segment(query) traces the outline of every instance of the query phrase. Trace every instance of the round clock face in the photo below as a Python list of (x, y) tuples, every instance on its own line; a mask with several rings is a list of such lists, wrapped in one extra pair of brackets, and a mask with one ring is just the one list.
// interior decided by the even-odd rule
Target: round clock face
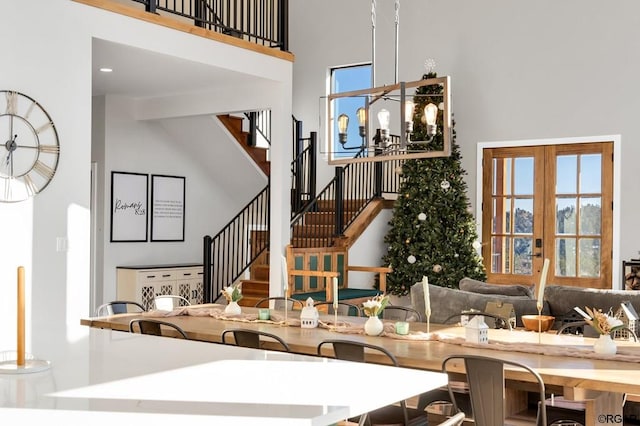
[(0, 90), (0, 201), (7, 202), (16, 202), (26, 200), (43, 190), (53, 178), (58, 165), (59, 149), (58, 135), (54, 124), (46, 110), (37, 102), (29, 96), (14, 91)]

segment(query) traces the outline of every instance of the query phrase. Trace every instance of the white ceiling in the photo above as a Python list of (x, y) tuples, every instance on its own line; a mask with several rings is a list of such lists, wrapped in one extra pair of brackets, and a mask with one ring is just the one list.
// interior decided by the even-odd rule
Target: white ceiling
[[(199, 63), (185, 60), (149, 51), (103, 40), (94, 39), (93, 44), (92, 69), (92, 79), (93, 95), (117, 94), (138, 98), (154, 97), (210, 90), (217, 86), (242, 83), (246, 76), (236, 72)], [(98, 70), (102, 67), (107, 67), (114, 70), (110, 73), (105, 73)]]

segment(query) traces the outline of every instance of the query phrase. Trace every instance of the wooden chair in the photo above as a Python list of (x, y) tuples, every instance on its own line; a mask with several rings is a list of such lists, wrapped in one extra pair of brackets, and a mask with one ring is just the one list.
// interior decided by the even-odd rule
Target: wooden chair
[(181, 296), (177, 295), (159, 295), (154, 297), (153, 302), (154, 309), (170, 311), (178, 307), (189, 306), (190, 302), (185, 298)]
[(228, 335), (233, 334), (235, 345), (248, 348), (261, 349), (261, 343), (263, 343), (262, 337), (277, 342), (286, 352), (290, 352), (290, 349), (288, 345), (283, 339), (276, 335), (270, 333), (257, 330), (247, 329), (228, 329), (223, 331), (221, 337), (223, 344), (231, 344), (227, 340)]
[(120, 300), (106, 303), (99, 306), (96, 310), (95, 315), (98, 316), (112, 315), (124, 313), (131, 313), (144, 312), (145, 310), (143, 306), (139, 303), (134, 301), (118, 301)]
[(255, 305), (256, 308), (270, 308), (271, 302), (272, 300), (274, 303), (273, 309), (280, 310), (284, 310), (285, 305), (287, 311), (296, 310), (302, 310), (304, 306), (303, 302), (299, 300), (291, 298), (279, 297), (269, 297), (259, 300)]
[[(137, 324), (138, 330), (141, 334), (146, 334), (160, 336), (176, 337), (175, 335), (177, 332), (177, 337), (188, 339), (186, 332), (180, 327), (172, 323), (160, 320), (147, 318), (143, 319), (140, 318), (131, 320), (129, 324), (129, 330), (131, 333), (135, 333)], [(167, 328), (172, 329), (174, 333), (169, 332), (168, 334), (164, 333), (162, 328), (163, 326)]]
[(389, 320), (412, 322), (423, 322), (422, 315), (415, 309), (407, 306), (387, 305), (382, 313), (382, 319)]
[[(442, 367), (442, 373), (448, 373), (449, 364), (462, 361), (469, 387), (469, 392), (475, 425), (482, 426), (503, 425), (505, 420), (505, 401), (503, 397), (505, 385), (504, 368), (508, 366), (516, 367), (529, 373), (536, 379), (538, 391), (538, 410), (536, 422), (536, 426), (547, 426), (546, 408), (545, 404), (546, 396), (545, 386), (542, 378), (536, 371), (526, 365), (513, 361), (504, 360), (492, 357), (472, 355), (451, 355), (443, 360)], [(449, 395), (455, 411), (459, 411), (454, 390), (449, 385)]]
[[(406, 425), (424, 425), (428, 424), (427, 414), (425, 411), (407, 407), (405, 401), (400, 401), (400, 403), (383, 407), (349, 420), (357, 422), (361, 425), (365, 424), (365, 421), (372, 426), (379, 425), (395, 425), (399, 424)], [(388, 363), (394, 366), (399, 366), (398, 362), (394, 355), (382, 347), (361, 342), (345, 340), (337, 340), (333, 339), (322, 341), (317, 347), (317, 355), (324, 356), (322, 347), (330, 345), (332, 346), (335, 358), (349, 361), (362, 362), (367, 362), (365, 356), (365, 350), (377, 352), (383, 355), (388, 359)]]
[[(338, 302), (338, 309), (337, 314), (343, 316), (362, 316), (361, 311), (359, 306), (351, 303), (345, 302)], [(314, 303), (314, 306), (317, 307), (319, 312), (325, 312), (332, 315), (334, 314), (334, 303), (331, 301), (326, 301), (324, 302), (318, 302)]]
[[(344, 247), (300, 248), (294, 248), (288, 245), (286, 249), (285, 264), (287, 271), (287, 296), (305, 301), (310, 296), (316, 301), (333, 301), (333, 283), (337, 280), (339, 288), (338, 295), (339, 300), (358, 305), (376, 295), (386, 291), (386, 275), (393, 270), (387, 267), (376, 267), (349, 265), (348, 260), (348, 249)], [(378, 277), (378, 288), (360, 289), (350, 288), (348, 282), (350, 272), (365, 272)]]

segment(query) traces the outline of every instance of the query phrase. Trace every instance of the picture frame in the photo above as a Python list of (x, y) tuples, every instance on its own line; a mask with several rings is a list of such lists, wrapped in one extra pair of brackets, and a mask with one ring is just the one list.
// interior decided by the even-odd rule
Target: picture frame
[(117, 171), (111, 171), (111, 181), (110, 242), (146, 242), (148, 238), (148, 174)]
[(151, 242), (184, 241), (185, 221), (185, 196), (186, 178), (181, 176), (159, 175), (153, 174), (151, 177)]

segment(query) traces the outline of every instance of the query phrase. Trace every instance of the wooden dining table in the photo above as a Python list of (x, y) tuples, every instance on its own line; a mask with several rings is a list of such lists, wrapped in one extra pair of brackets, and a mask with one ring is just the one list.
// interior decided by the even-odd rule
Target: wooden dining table
[[(543, 378), (548, 391), (563, 395), (565, 399), (583, 401), (587, 425), (601, 425), (622, 424), (624, 394), (640, 394), (640, 370), (638, 362), (615, 359), (600, 359), (563, 354), (563, 350), (572, 348), (589, 354), (595, 340), (578, 336), (531, 332), (523, 330), (489, 329), (489, 345), (475, 345), (463, 343), (465, 330), (461, 325), (447, 325), (429, 324), (429, 335), (426, 323), (410, 323), (410, 335), (400, 336), (388, 331), (393, 328), (388, 323), (383, 336), (368, 336), (356, 330), (367, 318), (320, 315), (320, 321), (325, 327), (307, 328), (285, 325), (280, 321), (261, 321), (237, 318), (222, 319), (209, 316), (191, 315), (168, 316), (161, 319), (179, 325), (191, 339), (222, 344), (221, 334), (225, 329), (246, 328), (264, 331), (277, 335), (286, 341), (292, 352), (316, 355), (319, 342), (331, 339), (345, 339), (364, 342), (381, 346), (393, 353), (402, 367), (434, 371), (440, 371), (443, 359), (450, 355), (459, 354), (485, 355), (526, 364), (536, 370)], [(508, 386), (508, 410), (513, 413), (526, 407), (526, 399), (522, 395), (532, 382), (532, 377), (522, 370), (506, 369), (505, 377), (512, 386)], [(154, 316), (154, 313), (139, 313), (81, 319), (81, 324), (93, 327), (127, 331), (130, 320), (142, 316)], [(632, 359), (636, 355), (640, 360), (640, 344), (618, 340), (619, 349)], [(326, 325), (336, 320), (350, 325), (346, 333)], [(202, 310), (222, 308), (214, 304), (193, 306), (188, 309)], [(454, 362), (449, 371), (454, 374), (464, 372), (463, 365)], [(383, 359), (368, 353), (369, 361), (384, 363)], [(258, 309), (243, 307), (243, 314), (255, 314)], [(295, 320), (299, 315), (299, 311), (287, 313), (290, 320)], [(447, 339), (431, 339), (427, 336), (434, 335), (447, 336)], [(526, 347), (544, 349), (531, 352), (527, 351)], [(265, 347), (270, 348), (267, 341)]]

